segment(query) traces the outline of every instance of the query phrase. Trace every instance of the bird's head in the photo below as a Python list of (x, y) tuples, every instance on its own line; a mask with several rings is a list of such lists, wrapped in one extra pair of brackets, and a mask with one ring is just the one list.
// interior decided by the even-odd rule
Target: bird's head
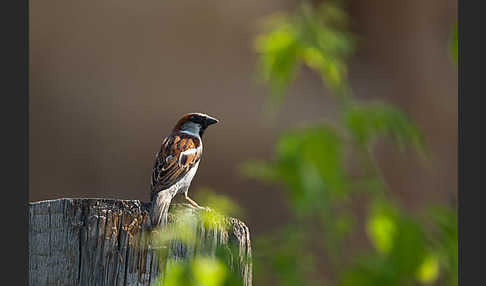
[(202, 136), (204, 132), (208, 126), (220, 122), (217, 119), (205, 114), (201, 113), (187, 113), (178, 121), (173, 130), (176, 131), (184, 131), (192, 134), (198, 136), (196, 135)]

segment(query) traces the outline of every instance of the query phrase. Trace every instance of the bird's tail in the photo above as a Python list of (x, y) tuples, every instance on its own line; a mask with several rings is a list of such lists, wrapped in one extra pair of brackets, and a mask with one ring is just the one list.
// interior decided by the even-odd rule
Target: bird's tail
[(159, 192), (153, 196), (152, 201), (152, 206), (151, 221), (153, 227), (159, 226), (163, 226), (167, 225), (168, 212), (170, 204), (172, 200), (176, 194), (176, 190), (167, 189)]

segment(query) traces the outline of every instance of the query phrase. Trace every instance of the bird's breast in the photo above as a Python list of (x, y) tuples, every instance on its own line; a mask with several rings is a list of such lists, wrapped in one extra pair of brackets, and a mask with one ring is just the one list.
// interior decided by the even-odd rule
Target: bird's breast
[(175, 184), (177, 186), (174, 186), (178, 191), (179, 192), (189, 187), (191, 183), (191, 182), (194, 177), (196, 173), (198, 168), (199, 162), (197, 162), (189, 171), (184, 177)]

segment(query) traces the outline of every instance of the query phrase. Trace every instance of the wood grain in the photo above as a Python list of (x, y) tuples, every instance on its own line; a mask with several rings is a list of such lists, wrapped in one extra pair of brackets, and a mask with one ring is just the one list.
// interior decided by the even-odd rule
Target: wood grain
[[(236, 218), (224, 218), (224, 227), (209, 228), (200, 220), (200, 210), (196, 210), (186, 205), (178, 205), (179, 208), (185, 208), (190, 211), (196, 221), (197, 244), (191, 246), (175, 243), (171, 245), (167, 255), (159, 260), (158, 253), (146, 242), (150, 232), (149, 210), (150, 204), (134, 200), (85, 199), (61, 199), (29, 203), (29, 285), (149, 285), (170, 269), (171, 262), (182, 260), (189, 260), (199, 253), (214, 254), (218, 246), (237, 249), (239, 258), (228, 262), (233, 270), (239, 273), (244, 286), (252, 286), (251, 246), (248, 227)], [(169, 223), (176, 221), (177, 217), (171, 214)]]

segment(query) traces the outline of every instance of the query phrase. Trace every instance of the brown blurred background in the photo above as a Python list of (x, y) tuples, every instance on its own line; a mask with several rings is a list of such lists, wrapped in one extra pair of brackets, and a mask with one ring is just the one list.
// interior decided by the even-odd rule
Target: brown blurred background
[[(95, 197), (149, 200), (149, 181), (155, 153), (159, 150), (161, 142), (181, 115), (188, 112), (205, 112), (223, 121), (206, 131), (204, 156), (192, 185), (191, 195), (195, 197), (199, 187), (208, 187), (235, 200), (246, 212), (245, 218), (254, 234), (271, 228), (286, 214), (283, 200), (277, 188), (246, 179), (238, 174), (237, 165), (250, 158), (271, 158), (274, 140), (282, 130), (308, 121), (336, 116), (333, 103), (326, 94), (317, 75), (305, 70), (289, 93), (291, 94), (274, 121), (268, 121), (263, 115), (266, 89), (255, 81), (257, 57), (253, 50), (253, 39), (260, 30), (259, 19), (280, 9), (290, 11), (301, 1), (268, 0), (226, 1), (219, 0), (137, 1), (118, 0), (61, 1), (30, 1), (30, 184), (29, 201), (70, 197)], [(355, 31), (361, 39), (359, 49), (351, 64), (351, 82), (357, 96), (364, 99), (383, 99), (401, 106), (423, 130), (433, 157), (430, 169), (414, 155), (402, 157), (386, 145), (380, 145), (377, 151), (387, 182), (410, 209), (419, 209), (425, 201), (454, 201), (457, 190), (457, 71), (449, 56), (448, 43), (453, 23), (457, 20), (457, 0), (370, 1), (350, 1), (350, 10)]]

